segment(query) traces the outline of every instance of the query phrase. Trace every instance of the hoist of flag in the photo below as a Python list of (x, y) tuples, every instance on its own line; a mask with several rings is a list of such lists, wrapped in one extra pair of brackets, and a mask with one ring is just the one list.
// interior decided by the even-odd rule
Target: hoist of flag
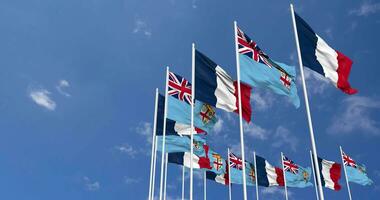
[(253, 87), (267, 88), (278, 94), (288, 96), (293, 104), (298, 108), (300, 103), (295, 82), (296, 78), (296, 74), (295, 67), (291, 66), (271, 60), (268, 55), (263, 52), (258, 46), (256, 42), (249, 38), (241, 29), (237, 27), (237, 32), (236, 34), (238, 46), (238, 53), (241, 72), (241, 81)]
[(242, 163), (243, 165), (242, 159), (238, 158), (235, 154), (231, 153), (230, 152), (229, 158), (230, 162), (229, 164), (231, 168), (235, 168), (239, 170), (242, 170), (242, 166), (243, 168)]
[(291, 160), (285, 156), (283, 156), (283, 160), (284, 170), (290, 172), (294, 174), (297, 174), (298, 172), (299, 167)]
[(189, 104), (191, 104), (191, 85), (187, 80), (180, 76), (172, 72), (169, 72), (168, 89), (168, 95), (172, 96), (182, 101), (184, 101), (188, 103)]
[(343, 162), (344, 160), (344, 165), (349, 166), (355, 168), (357, 167), (357, 165), (355, 161), (350, 157), (343, 152), (342, 151)]

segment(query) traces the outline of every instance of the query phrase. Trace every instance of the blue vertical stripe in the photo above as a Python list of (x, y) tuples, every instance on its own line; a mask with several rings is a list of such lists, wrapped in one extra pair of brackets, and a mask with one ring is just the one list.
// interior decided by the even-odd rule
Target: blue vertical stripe
[(216, 71), (215, 70), (217, 64), (200, 52), (196, 50), (195, 53), (195, 97), (196, 99), (213, 106), (215, 107), (217, 102), (217, 99), (214, 93), (217, 87)]
[(302, 57), (302, 59), (303, 65), (315, 71), (324, 76), (325, 75), (322, 67), (320, 63), (319, 63), (315, 54), (317, 46), (317, 43), (318, 39), (315, 33), (309, 25), (299, 16), (295, 13), (295, 16), (299, 41)]
[(184, 165), (184, 152), (180, 152), (176, 153), (168, 153), (168, 162), (171, 163), (177, 164), (180, 165)]
[(265, 159), (261, 157), (256, 155), (256, 163), (257, 175), (258, 185), (268, 187), (269, 185), (269, 181), (267, 176), (266, 167), (265, 169), (266, 164)]
[(320, 173), (321, 178), (321, 182), (322, 186), (325, 186), (325, 183), (324, 178), (322, 172), (322, 160), (324, 160), (318, 157), (318, 165)]

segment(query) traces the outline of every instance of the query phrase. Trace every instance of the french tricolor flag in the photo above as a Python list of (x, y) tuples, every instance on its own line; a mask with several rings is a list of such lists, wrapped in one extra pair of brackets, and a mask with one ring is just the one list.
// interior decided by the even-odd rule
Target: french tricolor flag
[(357, 93), (357, 90), (351, 87), (348, 81), (352, 63), (351, 59), (340, 52), (330, 47), (320, 36), (316, 34), (310, 26), (300, 17), (294, 12), (296, 22), (297, 30), (301, 52), (303, 65), (311, 69), (325, 77), (331, 81), (334, 85), (336, 87), (343, 91), (343, 92), (351, 95)]
[[(168, 153), (168, 162), (171, 163), (186, 166), (184, 167), (190, 168), (191, 164), (191, 153), (189, 152), (178, 152), (174, 153)], [(193, 153), (193, 158), (192, 162), (193, 164), (193, 168), (198, 169), (210, 169), (213, 167), (211, 167), (209, 158), (205, 157), (200, 157), (194, 154)]]
[(318, 163), (320, 174), (322, 175), (321, 179), (322, 185), (323, 186), (330, 189), (335, 190), (337, 191), (341, 189), (341, 187), (339, 183), (339, 180), (341, 176), (341, 164), (331, 161), (326, 160), (318, 157)]
[[(238, 95), (238, 86), (237, 82), (233, 80), (229, 74), (222, 68), (202, 53), (196, 50), (195, 53), (195, 97), (196, 99), (213, 106), (224, 110), (228, 112), (234, 112), (238, 113), (239, 104)], [(250, 102), (251, 88), (248, 84), (240, 83), (241, 88), (242, 104), (242, 113), (243, 117), (247, 122), (251, 122), (251, 107)]]
[(258, 185), (266, 187), (277, 186), (284, 186), (284, 179), (283, 170), (280, 168), (272, 166), (265, 158), (256, 155), (256, 163), (257, 175)]

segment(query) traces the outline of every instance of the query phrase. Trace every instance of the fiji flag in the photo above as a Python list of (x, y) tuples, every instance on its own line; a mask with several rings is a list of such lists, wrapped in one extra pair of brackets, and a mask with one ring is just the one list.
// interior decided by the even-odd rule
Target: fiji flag
[(296, 164), (291, 160), (284, 156), (283, 157), (283, 163), (285, 174), (285, 180), (288, 187), (293, 187), (302, 188), (312, 186), (314, 185), (310, 182), (311, 169), (310, 167), (306, 168), (304, 168)]
[[(214, 62), (209, 58), (200, 52), (196, 50), (195, 53), (195, 98), (201, 101), (228, 112), (234, 112), (239, 113), (238, 87), (237, 82), (233, 80), (229, 74), (222, 68)], [(251, 122), (251, 107), (250, 103), (251, 87), (243, 83), (241, 83), (242, 109), (242, 113), (243, 117), (247, 122)]]
[[(169, 72), (168, 95), (168, 109), (167, 118), (185, 124), (191, 124), (191, 89), (189, 92), (188, 88), (191, 88), (191, 84), (182, 77), (171, 72)], [(195, 101), (194, 110), (194, 126), (203, 130), (207, 132), (211, 131), (217, 121), (216, 115), (215, 111), (213, 107), (200, 101)], [(190, 94), (190, 100), (186, 97)]]
[(237, 28), (237, 36), (239, 57), (241, 73), (241, 81), (242, 81), (254, 87), (268, 88), (274, 92), (278, 94), (288, 96), (297, 109), (300, 105), (300, 101), (297, 93), (296, 82), (295, 84), (296, 76), (296, 72), (294, 66), (289, 66), (285, 64), (273, 61), (259, 48), (257, 44), (246, 35), (241, 29)]
[[(243, 184), (243, 173), (242, 169), (243, 165), (242, 159), (236, 156), (235, 154), (231, 153), (230, 152), (229, 159), (230, 178), (231, 183), (238, 184)], [(254, 165), (246, 161), (245, 163), (246, 173), (246, 184), (249, 186), (254, 186), (255, 184), (255, 176)]]
[(373, 181), (370, 179), (369, 178), (366, 172), (366, 169), (364, 165), (361, 165), (355, 162), (355, 160), (354, 160), (342, 151), (342, 156), (344, 163), (347, 175), (347, 178), (349, 182), (353, 182), (364, 186), (373, 184)]
[(351, 87), (348, 81), (349, 76), (351, 69), (352, 61), (346, 56), (340, 52), (330, 47), (320, 36), (316, 34), (310, 26), (300, 17), (294, 12), (297, 29), (297, 33), (299, 38), (299, 43), (301, 51), (303, 65), (309, 68), (325, 77), (334, 84), (334, 86), (338, 88), (347, 94), (353, 94), (357, 93), (357, 90)]

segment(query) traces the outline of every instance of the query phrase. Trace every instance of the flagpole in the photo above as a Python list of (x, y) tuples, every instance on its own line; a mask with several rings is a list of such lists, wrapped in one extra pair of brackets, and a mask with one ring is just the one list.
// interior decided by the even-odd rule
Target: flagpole
[(285, 194), (286, 200), (288, 200), (287, 184), (285, 169), (283, 160), (284, 156), (282, 151), (281, 153), (281, 161), (283, 170), (284, 182)]
[(319, 200), (318, 190), (318, 186), (316, 180), (315, 171), (316, 167), (315, 169), (316, 166), (314, 164), (312, 153), (311, 149), (309, 152), (310, 152), (310, 158), (312, 166), (313, 177), (314, 181), (314, 186), (316, 194), (317, 200)]
[(207, 189), (206, 182), (207, 184), (206, 177), (206, 171), (204, 171), (204, 200), (207, 200)]
[(169, 67), (167, 67), (166, 69), (166, 73), (165, 92), (165, 104), (164, 112), (163, 131), (163, 138), (162, 142), (161, 159), (161, 168), (160, 187), (160, 191), (159, 200), (163, 200), (162, 196), (163, 188), (164, 169), (165, 157), (164, 159), (165, 153), (165, 148), (166, 140), (165, 142), (166, 134), (166, 120), (167, 116), (168, 92), (168, 83)]
[(229, 200), (232, 200), (232, 193), (231, 188), (232, 190), (231, 183), (231, 177), (230, 173), (231, 175), (230, 166), (230, 150), (228, 147), (228, 157), (227, 155), (228, 161), (228, 165), (227, 163), (228, 167), (227, 165), (228, 169), (228, 178), (229, 194)]
[(167, 183), (167, 176), (168, 160), (168, 153), (165, 153), (165, 171), (164, 186), (164, 195), (163, 199), (166, 200), (166, 196), (168, 195), (166, 195)]
[(153, 171), (152, 183), (152, 187), (151, 200), (155, 199), (154, 198), (155, 188), (155, 184), (156, 170), (157, 154), (157, 138), (155, 137), (154, 153)]
[(185, 167), (183, 164), (182, 169), (182, 200), (184, 200), (184, 194), (185, 190), (184, 192), (185, 188), (184, 190), (185, 178)]
[(154, 117), (153, 127), (152, 138), (152, 142), (151, 159), (150, 174), (149, 191), (149, 195), (148, 199), (152, 200), (152, 188), (154, 187), (153, 178), (153, 176), (156, 174), (153, 174), (153, 166), (155, 161), (154, 158), (155, 143), (156, 127), (157, 114), (158, 100), (158, 88), (156, 88), (155, 100)]
[(339, 146), (340, 148), (341, 157), (342, 163), (344, 170), (346, 181), (348, 191), (349, 197), (350, 200), (352, 200), (351, 192), (350, 190), (350, 186), (348, 180), (347, 174), (346, 167), (344, 163), (343, 155), (343, 151), (341, 146)]
[[(194, 130), (194, 109), (195, 103), (194, 99), (195, 93), (195, 45), (196, 44), (192, 43), (192, 82), (191, 108), (191, 130)], [(190, 151), (191, 149), (190, 162), (190, 200), (193, 200), (193, 144), (194, 136), (195, 135), (191, 134), (191, 141), (190, 146), (191, 144)]]
[[(301, 74), (301, 78), (302, 82), (304, 96), (307, 115), (309, 128), (312, 147), (313, 154), (313, 158), (315, 163), (318, 163), (317, 156), (317, 152), (314, 135), (311, 116), (308, 98), (306, 85), (304, 75), (303, 66), (300, 48), (298, 37), (297, 29), (295, 19), (293, 4), (290, 4), (292, 19), (295, 38), (298, 56), (299, 66)], [(315, 170), (317, 175), (318, 187), (321, 200), (325, 200), (324, 199), (323, 191), (321, 181), (321, 176), (319, 170)]]
[(240, 135), (241, 151), (243, 163), (242, 169), (243, 177), (243, 194), (244, 200), (247, 200), (247, 196), (246, 177), (245, 157), (244, 140), (243, 126), (242, 115), (242, 104), (241, 95), (240, 76), (240, 66), (238, 50), (237, 31), (237, 23), (238, 22), (234, 21), (235, 48), (236, 57), (237, 75), (238, 90), (239, 112), (239, 117)]
[(258, 184), (257, 169), (256, 157), (256, 153), (254, 150), (254, 161), (255, 175), (256, 192), (256, 200), (259, 200), (259, 195), (258, 188), (259, 190)]

